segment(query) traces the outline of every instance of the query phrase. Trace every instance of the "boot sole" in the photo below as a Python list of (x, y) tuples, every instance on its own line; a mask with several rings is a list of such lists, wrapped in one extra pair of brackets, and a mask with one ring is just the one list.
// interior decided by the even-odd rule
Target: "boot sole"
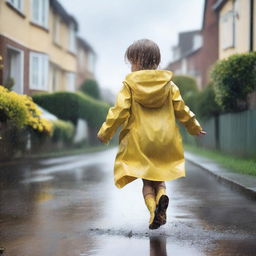
[(167, 195), (162, 195), (159, 201), (158, 206), (156, 210), (156, 215), (155, 213), (156, 218), (156, 222), (160, 225), (162, 225), (166, 224), (166, 211), (168, 207), (169, 203), (169, 199)]

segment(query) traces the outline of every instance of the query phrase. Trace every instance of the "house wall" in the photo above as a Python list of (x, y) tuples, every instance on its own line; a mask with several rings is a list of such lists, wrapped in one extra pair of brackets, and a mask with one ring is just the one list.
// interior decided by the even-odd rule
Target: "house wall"
[[(0, 3), (0, 25), (1, 45), (0, 55), (3, 55), (3, 64), (5, 64), (5, 52), (6, 42), (17, 45), (26, 52), (24, 61), (25, 61), (26, 72), (24, 74), (24, 92), (29, 94), (33, 93), (33, 90), (29, 90), (28, 85), (29, 82), (28, 77), (29, 58), (27, 53), (31, 51), (46, 53), (49, 58), (49, 62), (54, 64), (59, 67), (61, 73), (70, 72), (75, 73), (77, 68), (76, 55), (68, 51), (69, 37), (69, 28), (67, 24), (63, 22), (60, 23), (60, 45), (54, 43), (53, 34), (53, 20), (56, 15), (51, 8), (49, 8), (48, 29), (39, 26), (32, 23), (31, 10), (31, 0), (27, 0), (23, 1), (23, 14), (18, 14), (18, 11), (15, 10), (8, 5), (7, 1), (3, 0)], [(59, 80), (62, 80), (56, 89), (57, 90), (65, 89), (67, 83), (65, 75)], [(3, 72), (0, 76), (0, 83), (3, 83)], [(52, 91), (49, 81), (49, 86), (48, 90)]]
[[(250, 43), (250, 0), (236, 0), (234, 3), (233, 0), (228, 0), (225, 4), (220, 11), (219, 16), (219, 53), (219, 58), (222, 59), (227, 57), (233, 54), (238, 53), (248, 52)], [(235, 20), (234, 47), (226, 48), (226, 50), (223, 46), (223, 35), (226, 33), (222, 19), (227, 12), (232, 11), (233, 7), (237, 14)], [(255, 3), (256, 5), (256, 0)]]

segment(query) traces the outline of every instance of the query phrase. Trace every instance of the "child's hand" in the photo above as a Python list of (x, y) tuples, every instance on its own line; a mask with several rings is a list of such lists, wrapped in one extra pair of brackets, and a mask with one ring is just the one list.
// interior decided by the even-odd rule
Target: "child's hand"
[(98, 135), (97, 136), (98, 140), (102, 143), (103, 143), (103, 139)]
[(207, 134), (206, 131), (203, 130), (198, 133), (200, 134), (197, 134), (197, 136), (202, 135), (206, 135)]

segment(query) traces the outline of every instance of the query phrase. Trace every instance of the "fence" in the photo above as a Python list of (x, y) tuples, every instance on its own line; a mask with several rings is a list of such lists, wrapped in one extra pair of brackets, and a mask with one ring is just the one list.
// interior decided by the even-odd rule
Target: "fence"
[(198, 138), (194, 138), (185, 133), (184, 129), (182, 127), (181, 131), (183, 138), (184, 143), (195, 144), (206, 148), (213, 149), (218, 149), (226, 153), (233, 154), (238, 156), (247, 157), (256, 157), (256, 109), (236, 113), (232, 113), (224, 114), (214, 118), (212, 118), (207, 121), (199, 121), (204, 130), (207, 131), (207, 135)]

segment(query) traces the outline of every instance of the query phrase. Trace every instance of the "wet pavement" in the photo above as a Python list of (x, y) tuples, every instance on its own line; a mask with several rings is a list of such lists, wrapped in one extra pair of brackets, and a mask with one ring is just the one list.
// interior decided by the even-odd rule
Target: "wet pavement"
[(168, 223), (159, 229), (153, 231), (148, 229), (148, 213), (141, 194), (142, 180), (137, 180), (120, 190), (113, 185), (113, 164), (117, 148), (109, 150), (90, 154), (34, 161), (27, 163), (7, 164), (0, 167), (0, 247), (6, 248), (3, 255), (18, 256), (36, 256), (95, 255), (99, 256), (120, 255), (176, 256), (180, 255), (199, 256), (203, 255), (248, 256), (256, 256), (256, 205), (255, 201), (221, 183), (202, 169), (192, 164), (187, 162), (187, 176), (167, 183), (167, 189), (170, 199), (170, 204), (168, 210)]

